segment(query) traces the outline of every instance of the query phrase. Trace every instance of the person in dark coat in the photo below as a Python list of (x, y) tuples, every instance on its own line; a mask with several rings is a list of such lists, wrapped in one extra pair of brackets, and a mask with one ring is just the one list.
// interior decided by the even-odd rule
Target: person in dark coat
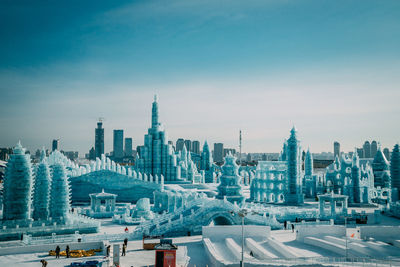
[(123, 243), (122, 252), (121, 256), (126, 256), (126, 245), (124, 244)]
[(66, 257), (69, 258), (70, 256), (70, 249), (68, 244), (66, 247)]
[(45, 260), (41, 260), (40, 262), (42, 263), (42, 267), (47, 267), (47, 263), (49, 263)]
[(106, 256), (109, 257), (110, 255), (110, 248), (111, 248), (109, 244), (106, 249)]
[(294, 224), (291, 224), (292, 230), (293, 233), (294, 231)]
[(288, 229), (287, 228), (287, 221), (284, 221), (284, 230)]
[(56, 258), (59, 258), (60, 256), (60, 250), (61, 250), (59, 246), (57, 246), (55, 250), (56, 256)]
[(128, 238), (125, 238), (123, 242), (126, 247), (127, 247), (128, 242)]

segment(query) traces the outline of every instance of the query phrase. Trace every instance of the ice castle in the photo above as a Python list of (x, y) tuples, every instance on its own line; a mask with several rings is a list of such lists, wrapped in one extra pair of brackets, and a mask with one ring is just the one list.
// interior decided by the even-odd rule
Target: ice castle
[(251, 181), (250, 190), (250, 201), (272, 203), (283, 203), (295, 205), (302, 204), (304, 201), (303, 188), (302, 178), (303, 180), (303, 175), (301, 171), (301, 159), (300, 146), (297, 139), (295, 127), (292, 127), (290, 138), (284, 142), (283, 150), (280, 157), (280, 161), (259, 161), (256, 171), (256, 177)]
[(347, 195), (349, 204), (356, 203), (370, 203), (374, 187), (374, 177), (373, 170), (368, 161), (361, 161), (358, 156), (356, 150), (353, 154), (352, 158), (345, 154), (336, 157), (334, 163), (327, 167), (326, 178), (326, 187), (328, 191), (332, 191), (337, 194)]
[(152, 119), (151, 128), (149, 128), (147, 133), (144, 138), (144, 145), (139, 147), (135, 167), (140, 172), (146, 173), (148, 175), (158, 176), (163, 175), (166, 182), (177, 182), (185, 180), (192, 181), (196, 180), (201, 180), (197, 171), (197, 168), (191, 159), (190, 155), (185, 148), (182, 152), (176, 154), (172, 145), (168, 143), (167, 135), (162, 125), (159, 121), (157, 96), (155, 96), (152, 105)]

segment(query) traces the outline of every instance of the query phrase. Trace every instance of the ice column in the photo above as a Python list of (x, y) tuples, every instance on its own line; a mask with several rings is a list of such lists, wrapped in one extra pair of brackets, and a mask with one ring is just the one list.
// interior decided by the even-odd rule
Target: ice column
[(49, 166), (44, 159), (37, 167), (36, 172), (34, 189), (33, 208), (33, 220), (47, 220), (49, 216), (50, 184), (51, 183), (50, 176)]

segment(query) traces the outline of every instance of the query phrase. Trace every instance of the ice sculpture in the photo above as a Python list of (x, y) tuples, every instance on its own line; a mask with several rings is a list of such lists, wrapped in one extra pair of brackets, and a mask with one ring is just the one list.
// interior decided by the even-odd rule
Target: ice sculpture
[(45, 156), (36, 169), (35, 182), (34, 187), (33, 210), (33, 220), (47, 220), (49, 216), (49, 211), (50, 189), (50, 182), (51, 184), (50, 176), (50, 172), (49, 167), (46, 161)]
[(133, 219), (139, 219), (143, 218), (147, 220), (155, 218), (154, 217), (153, 213), (150, 209), (150, 199), (148, 198), (142, 198), (138, 200), (136, 204), (136, 207), (132, 215)]
[(286, 202), (292, 204), (302, 204), (304, 201), (304, 196), (302, 191), (301, 172), (301, 156), (299, 143), (296, 135), (297, 131), (294, 126), (291, 131), (291, 135), (287, 142), (287, 151), (286, 156), (288, 167), (287, 171), (288, 185), (288, 193), (286, 197)]
[(336, 194), (348, 195), (348, 203), (367, 203), (371, 202), (371, 196), (374, 189), (374, 177), (372, 168), (368, 162), (369, 161), (361, 163), (359, 157), (354, 153), (352, 158), (343, 153), (340, 157), (336, 157), (335, 162), (327, 167), (325, 177), (328, 191), (332, 191)]
[(136, 161), (136, 168), (141, 172), (154, 175), (158, 175), (163, 174), (166, 178), (167, 181), (172, 181), (179, 180), (180, 178), (179, 166), (177, 164), (172, 145), (168, 144), (168, 140), (166, 138), (166, 134), (161, 124), (158, 119), (158, 109), (157, 96), (155, 96), (152, 106), (152, 123), (151, 128), (148, 129), (148, 134), (145, 135), (144, 146), (140, 147)]
[(19, 221), (27, 221), (31, 219), (31, 203), (33, 180), (32, 169), (29, 154), (25, 154), (25, 150), (22, 146), (20, 142), (18, 142), (7, 164), (4, 180), (3, 205), (3, 220), (14, 220), (16, 224)]
[(62, 163), (57, 163), (51, 166), (52, 168), (52, 180), (51, 187), (50, 206), (49, 211), (50, 209), (50, 217), (54, 220), (66, 221), (68, 213), (70, 209), (70, 192), (69, 183), (65, 168)]
[(305, 176), (312, 176), (313, 174), (313, 160), (312, 155), (309, 150), (308, 148), (305, 158)]
[(386, 158), (381, 149), (381, 146), (379, 145), (376, 153), (372, 163), (372, 167), (374, 175), (374, 185), (375, 187), (388, 188), (391, 186), (390, 177), (389, 164)]
[(390, 169), (391, 181), (391, 185), (393, 192), (394, 200), (397, 201), (400, 197), (400, 153), (399, 144), (396, 144), (393, 149), (390, 160)]
[(222, 199), (226, 198), (229, 201), (233, 203), (235, 202), (239, 203), (243, 203), (244, 198), (241, 185), (239, 184), (242, 178), (239, 176), (238, 171), (239, 167), (236, 163), (236, 158), (230, 153), (224, 158), (225, 162), (222, 168), (222, 175), (220, 178), (221, 183), (218, 187), (218, 195), (216, 196), (218, 199)]

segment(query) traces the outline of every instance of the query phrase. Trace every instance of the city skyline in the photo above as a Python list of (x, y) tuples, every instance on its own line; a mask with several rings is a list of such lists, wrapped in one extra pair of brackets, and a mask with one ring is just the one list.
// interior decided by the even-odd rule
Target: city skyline
[(362, 6), (352, 1), (327, 2), (315, 1), (250, 1), (245, 5), (238, 1), (173, 1), (166, 3), (155, 1), (138, 1), (129, 4), (121, 2), (74, 5), (70, 3), (22, 4), (2, 3), (0, 9), (1, 33), (4, 40), (0, 44), (0, 147), (13, 147), (19, 140), (32, 151), (44, 146), (51, 148), (51, 140), (60, 138), (61, 150), (78, 150), (82, 156), (94, 145), (94, 131), (98, 117), (105, 117), (105, 152), (112, 151), (113, 129), (123, 129), (125, 136), (133, 138), (133, 148), (144, 143), (143, 137), (150, 124), (151, 103), (154, 92), (160, 95), (160, 120), (165, 125), (170, 140), (174, 142), (179, 138), (206, 141), (210, 144), (222, 142), (226, 147), (238, 149), (239, 129), (243, 130), (243, 152), (278, 152), (291, 127), (295, 125), (299, 129), (298, 137), (304, 150), (310, 147), (311, 152), (333, 151), (333, 141), (340, 141), (342, 151), (352, 151), (366, 140), (377, 140), (390, 149), (399, 142), (397, 121), (400, 114), (398, 85), (400, 65), (399, 36), (394, 34), (400, 25), (400, 3), (396, 1), (364, 1)]

